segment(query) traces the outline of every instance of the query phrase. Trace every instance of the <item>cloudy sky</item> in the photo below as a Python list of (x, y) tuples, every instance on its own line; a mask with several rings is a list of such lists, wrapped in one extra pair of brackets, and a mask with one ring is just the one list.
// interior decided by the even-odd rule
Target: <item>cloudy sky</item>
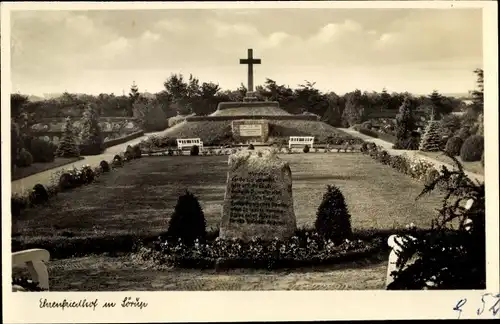
[(90, 11), (14, 11), (11, 16), (11, 61), (12, 91), (30, 94), (59, 93), (64, 91), (95, 94), (127, 91), (134, 80), (142, 91), (155, 92), (162, 90), (164, 80), (172, 73), (193, 74), (202, 80), (219, 83), (221, 87), (235, 89), (242, 82), (246, 83), (246, 66), (239, 65), (239, 59), (246, 56), (247, 48), (254, 48), (254, 56), (262, 59), (262, 64), (255, 67), (255, 84), (260, 84), (268, 77), (280, 83), (294, 87), (305, 80), (316, 82), (318, 88), (342, 93), (356, 89), (402, 91), (424, 94), (436, 89), (444, 93), (463, 93), (474, 88), (475, 77), (472, 71), (482, 65), (482, 24), (481, 11), (476, 9), (265, 9), (245, 10), (237, 9)]

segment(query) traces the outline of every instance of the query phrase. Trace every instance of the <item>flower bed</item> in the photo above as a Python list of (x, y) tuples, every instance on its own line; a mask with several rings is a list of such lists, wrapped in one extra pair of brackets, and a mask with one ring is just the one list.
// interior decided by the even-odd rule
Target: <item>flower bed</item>
[(436, 169), (433, 163), (426, 160), (415, 157), (410, 157), (405, 154), (397, 155), (391, 155), (381, 147), (372, 142), (365, 142), (361, 148), (361, 152), (368, 155), (377, 161), (383, 164), (388, 165), (402, 173), (410, 176), (416, 180), (426, 183), (426, 184), (431, 182), (444, 172), (446, 172), (447, 168), (443, 166), (440, 170)]
[(215, 269), (226, 268), (264, 268), (269, 269), (302, 267), (306, 266), (332, 264), (372, 256), (386, 249), (384, 240), (380, 238), (346, 240), (340, 244), (335, 244), (331, 241), (322, 239), (317, 233), (307, 230), (298, 230), (296, 235), (286, 240), (279, 240), (265, 241), (254, 239), (249, 242), (244, 242), (240, 240), (225, 240), (217, 238), (203, 242), (196, 241), (192, 246), (185, 245), (181, 241), (173, 242), (165, 240), (159, 240), (155, 242), (153, 247), (141, 247), (136, 255), (144, 261), (151, 261), (158, 265), (166, 265), (187, 268)]

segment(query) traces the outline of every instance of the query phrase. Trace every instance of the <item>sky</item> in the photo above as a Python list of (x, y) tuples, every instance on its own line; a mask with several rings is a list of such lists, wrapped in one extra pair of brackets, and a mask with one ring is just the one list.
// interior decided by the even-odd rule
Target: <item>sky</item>
[(445, 93), (464, 93), (475, 88), (474, 69), (483, 67), (482, 38), (482, 18), (480, 9), (332, 9), (203, 9), (55, 11), (15, 11), (11, 13), (11, 66), (12, 92), (36, 95), (65, 92), (98, 94), (103, 93), (127, 94), (133, 81), (143, 91), (154, 93), (163, 90), (163, 82), (173, 73), (192, 74), (203, 82), (216, 82), (224, 89), (235, 89), (242, 83), (247, 83), (247, 66), (239, 64), (239, 59), (247, 56), (247, 48), (253, 48), (254, 57), (262, 59), (262, 64), (254, 67), (255, 85), (262, 84), (268, 77), (280, 84), (295, 87), (307, 80), (316, 83), (316, 87), (323, 91), (334, 91), (340, 94), (357, 89), (369, 91), (406, 91), (417, 94), (427, 94), (435, 90)]

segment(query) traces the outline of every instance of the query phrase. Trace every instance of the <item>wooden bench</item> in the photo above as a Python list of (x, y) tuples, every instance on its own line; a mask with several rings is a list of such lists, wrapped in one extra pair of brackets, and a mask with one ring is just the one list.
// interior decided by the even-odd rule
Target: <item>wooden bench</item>
[(298, 136), (291, 136), (289, 139), (289, 148), (292, 148), (292, 145), (300, 145), (304, 146), (307, 145), (311, 148), (313, 148), (314, 138), (315, 137), (307, 136), (302, 137)]
[(186, 139), (177, 139), (177, 143), (178, 147), (179, 150), (183, 150), (185, 148), (190, 148), (196, 145), (200, 150), (201, 152), (203, 148), (203, 143), (200, 138), (188, 138)]
[[(41, 249), (30, 249), (12, 253), (12, 267), (22, 267), (26, 266), (32, 278), (33, 282), (38, 282), (41, 289), (49, 290), (49, 280), (47, 268), (45, 264), (47, 262), (50, 260), (50, 254), (47, 250)], [(16, 291), (15, 287), (13, 291)], [(22, 289), (17, 289), (18, 291)]]

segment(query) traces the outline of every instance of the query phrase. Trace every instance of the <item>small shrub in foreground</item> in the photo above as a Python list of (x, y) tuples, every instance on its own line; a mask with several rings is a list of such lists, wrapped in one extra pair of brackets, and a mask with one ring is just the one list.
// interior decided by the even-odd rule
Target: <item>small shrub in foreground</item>
[(248, 149), (249, 150), (254, 150), (254, 148), (253, 144), (249, 144)]
[(311, 150), (310, 149), (308, 145), (305, 145), (303, 149), (304, 154), (305, 153), (307, 153)]
[(200, 204), (197, 198), (193, 194), (188, 191), (179, 197), (172, 216), (169, 222), (167, 234), (169, 238), (176, 240), (182, 240), (183, 243), (188, 244), (192, 244), (196, 238), (197, 239), (204, 240), (206, 235), (206, 222), (204, 214)]
[(482, 155), (484, 151), (484, 137), (479, 135), (472, 135), (464, 141), (460, 151), (460, 156), (463, 162), (467, 162), (480, 161)]
[(351, 218), (343, 195), (339, 188), (332, 185), (328, 185), (327, 190), (319, 207), (318, 208), (315, 224), (316, 230), (320, 236), (330, 239), (335, 242), (340, 242), (348, 238), (352, 235)]
[(38, 138), (34, 138), (30, 140), (28, 151), (32, 154), (33, 162), (46, 163), (54, 161), (55, 153), (57, 146), (50, 142)]

